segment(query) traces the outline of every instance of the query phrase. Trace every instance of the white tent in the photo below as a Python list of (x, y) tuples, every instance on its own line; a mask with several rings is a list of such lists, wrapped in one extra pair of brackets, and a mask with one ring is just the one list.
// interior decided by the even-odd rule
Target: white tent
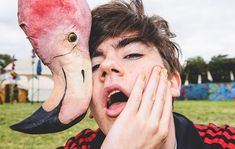
[(37, 78), (33, 78), (29, 80), (29, 82), (28, 97), (29, 101), (44, 101), (48, 99), (52, 90), (54, 84), (52, 80), (50, 78), (43, 76), (38, 76)]
[[(32, 65), (32, 59), (30, 58), (26, 58), (24, 59), (17, 60), (14, 62), (15, 64), (15, 72), (20, 75), (29, 75), (36, 74), (38, 58), (35, 58), (34, 63), (34, 65)], [(40, 74), (44, 75), (49, 76), (51, 75), (51, 73), (48, 67), (42, 64), (41, 67), (42, 65), (42, 73)], [(11, 63), (9, 64), (4, 68), (7, 72), (12, 70), (12, 67), (13, 63)]]
[(15, 70), (13, 70), (17, 73), (17, 77), (14, 81), (11, 76), (10, 73), (12, 71), (12, 67), (13, 63), (12, 63), (8, 64), (5, 68), (6, 72), (5, 74), (0, 75), (0, 84), (2, 88), (7, 84), (18, 84), (18, 87), (21, 88), (28, 90), (28, 99), (31, 101), (44, 101), (48, 98), (53, 87), (52, 75), (48, 67), (42, 64), (42, 66), (41, 64), (42, 70), (41, 75), (36, 77), (35, 79), (36, 74), (38, 58), (35, 58), (34, 63), (34, 65), (32, 65), (32, 60), (31, 58), (18, 60), (14, 61), (15, 65)]
[(1, 88), (3, 88), (6, 86), (4, 85), (11, 84), (17, 84), (18, 86), (18, 88), (28, 90), (29, 86), (28, 85), (28, 80), (26, 76), (23, 76), (19, 75), (16, 80), (13, 80), (9, 73), (3, 75), (1, 76), (6, 76), (1, 78), (5, 78), (1, 80)]
[(230, 80), (233, 81), (234, 81), (234, 75), (232, 71), (230, 71)]

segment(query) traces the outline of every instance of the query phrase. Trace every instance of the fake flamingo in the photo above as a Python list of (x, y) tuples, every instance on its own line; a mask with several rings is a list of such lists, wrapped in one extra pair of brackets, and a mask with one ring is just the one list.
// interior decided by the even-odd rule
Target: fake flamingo
[(54, 87), (48, 100), (44, 102), (42, 106), (34, 113), (29, 117), (17, 124), (11, 126), (12, 129), (18, 131), (26, 133), (36, 134), (56, 132), (64, 130), (79, 122), (84, 117), (90, 102), (92, 89), (92, 79), (91, 64), (89, 56), (88, 42), (89, 38), (91, 23), (91, 13), (87, 3), (85, 0), (18, 0), (18, 19), (20, 27), (22, 28), (36, 53), (43, 63), (48, 66), (52, 73), (54, 83)]

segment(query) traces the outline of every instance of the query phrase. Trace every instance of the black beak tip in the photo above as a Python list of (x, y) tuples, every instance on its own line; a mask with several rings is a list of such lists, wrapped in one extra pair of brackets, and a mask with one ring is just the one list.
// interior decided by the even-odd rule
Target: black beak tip
[(82, 120), (85, 117), (86, 113), (87, 112), (85, 112), (75, 119), (68, 124), (62, 124), (58, 118), (58, 117), (60, 110), (60, 106), (57, 106), (55, 109), (50, 112), (47, 112), (41, 107), (34, 113), (29, 117), (22, 121), (16, 124), (11, 125), (10, 128), (13, 130), (18, 131), (23, 133), (32, 134), (43, 134), (59, 132), (67, 129), (71, 127)]
[(30, 125), (25, 124), (23, 120), (22, 122), (14, 124), (8, 127), (11, 129), (15, 131), (22, 132), (22, 133), (35, 134), (31, 132), (31, 129), (26, 128)]
[(23, 125), (20, 123), (16, 123), (18, 124), (14, 124), (10, 126), (9, 127), (9, 128), (15, 131), (22, 132), (23, 133), (27, 133), (27, 130), (25, 130)]
[(10, 126), (9, 125), (10, 129), (17, 131), (19, 131), (18, 126), (19, 125), (15, 124)]

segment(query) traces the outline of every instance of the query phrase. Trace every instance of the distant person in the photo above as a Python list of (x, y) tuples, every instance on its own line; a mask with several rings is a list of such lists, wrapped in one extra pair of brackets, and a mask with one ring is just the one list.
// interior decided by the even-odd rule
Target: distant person
[(13, 91), (13, 103), (14, 101), (19, 102), (19, 100), (18, 96), (19, 94), (18, 95), (19, 92), (18, 85), (16, 84), (14, 84)]
[(0, 89), (0, 104), (3, 104), (2, 95), (2, 89)]
[(145, 15), (141, 0), (135, 0), (130, 3), (116, 0), (98, 7), (92, 11), (92, 25), (90, 39), (90, 55), (92, 59), (93, 71), (93, 93), (92, 100), (90, 104), (91, 115), (97, 122), (99, 129), (95, 130), (85, 129), (76, 136), (69, 139), (64, 148), (88, 148), (95, 149), (99, 148), (108, 149), (156, 149), (219, 149), (224, 148), (235, 149), (235, 129), (228, 126), (219, 127), (212, 124), (207, 126), (194, 124), (184, 116), (173, 112), (172, 108), (173, 98), (180, 96), (181, 80), (179, 73), (180, 71), (180, 64), (178, 58), (180, 52), (177, 45), (169, 39), (175, 36), (169, 29), (167, 21), (158, 16), (149, 17)]

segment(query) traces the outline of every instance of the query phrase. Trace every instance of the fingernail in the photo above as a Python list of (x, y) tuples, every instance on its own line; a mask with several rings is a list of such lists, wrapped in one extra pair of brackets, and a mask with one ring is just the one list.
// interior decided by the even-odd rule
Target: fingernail
[(171, 83), (172, 82), (168, 81), (168, 86), (171, 86)]
[(163, 68), (161, 71), (164, 76), (167, 77), (168, 76), (167, 71), (167, 69)]
[(143, 74), (140, 74), (140, 77), (142, 81), (145, 81), (145, 74), (141, 73)]
[(154, 70), (155, 68), (156, 70), (158, 75), (160, 75), (162, 68), (159, 66), (155, 66)]

